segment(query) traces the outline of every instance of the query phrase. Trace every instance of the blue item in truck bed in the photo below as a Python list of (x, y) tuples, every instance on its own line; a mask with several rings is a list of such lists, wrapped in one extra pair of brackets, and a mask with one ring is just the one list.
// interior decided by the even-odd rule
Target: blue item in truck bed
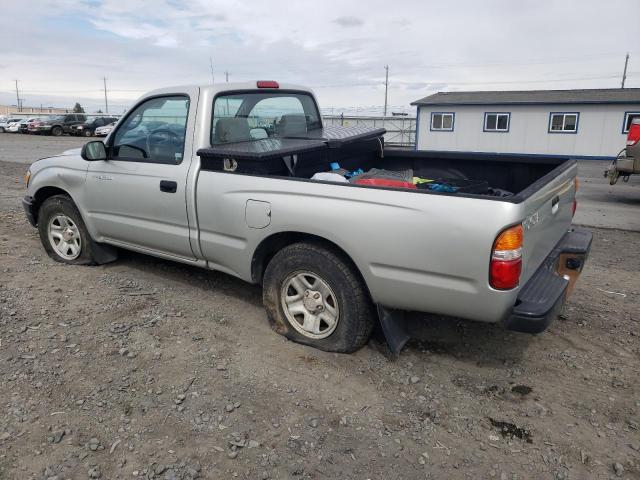
[[(424, 184), (426, 189), (437, 192), (456, 193), (460, 188), (444, 183), (438, 183), (434, 182), (430, 183)], [(418, 187), (421, 188), (421, 186)]]

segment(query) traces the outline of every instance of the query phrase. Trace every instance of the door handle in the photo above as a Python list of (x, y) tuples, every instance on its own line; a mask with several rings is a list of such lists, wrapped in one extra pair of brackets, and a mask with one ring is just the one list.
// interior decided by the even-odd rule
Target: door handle
[(160, 191), (170, 193), (175, 193), (177, 190), (177, 182), (173, 181), (165, 180), (161, 180), (160, 183)]

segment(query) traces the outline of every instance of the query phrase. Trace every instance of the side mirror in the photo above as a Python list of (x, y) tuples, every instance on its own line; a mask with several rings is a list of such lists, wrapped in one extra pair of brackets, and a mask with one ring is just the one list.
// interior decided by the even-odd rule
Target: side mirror
[(84, 160), (89, 161), (107, 160), (107, 152), (105, 144), (101, 141), (92, 141), (87, 143), (82, 147), (81, 152), (81, 156)]

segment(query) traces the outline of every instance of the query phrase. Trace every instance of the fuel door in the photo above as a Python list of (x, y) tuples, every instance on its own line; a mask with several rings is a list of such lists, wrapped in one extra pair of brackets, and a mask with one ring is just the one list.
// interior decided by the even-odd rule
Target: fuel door
[(250, 199), (246, 201), (245, 220), (248, 227), (256, 229), (261, 229), (266, 227), (270, 224), (271, 218), (271, 204), (268, 202)]

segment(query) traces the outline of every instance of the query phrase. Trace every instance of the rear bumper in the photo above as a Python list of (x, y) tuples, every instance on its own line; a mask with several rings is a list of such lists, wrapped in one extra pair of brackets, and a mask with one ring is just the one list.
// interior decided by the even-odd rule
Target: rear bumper
[(29, 222), (33, 227), (37, 226), (34, 209), (34, 201), (33, 197), (29, 196), (25, 196), (22, 200), (23, 207), (26, 215)]
[(582, 229), (573, 229), (565, 235), (526, 284), (521, 288), (514, 307), (511, 313), (504, 322), (507, 329), (527, 333), (539, 333), (545, 330), (557, 315), (573, 287), (584, 266), (590, 250), (592, 241), (592, 235), (589, 231)]

